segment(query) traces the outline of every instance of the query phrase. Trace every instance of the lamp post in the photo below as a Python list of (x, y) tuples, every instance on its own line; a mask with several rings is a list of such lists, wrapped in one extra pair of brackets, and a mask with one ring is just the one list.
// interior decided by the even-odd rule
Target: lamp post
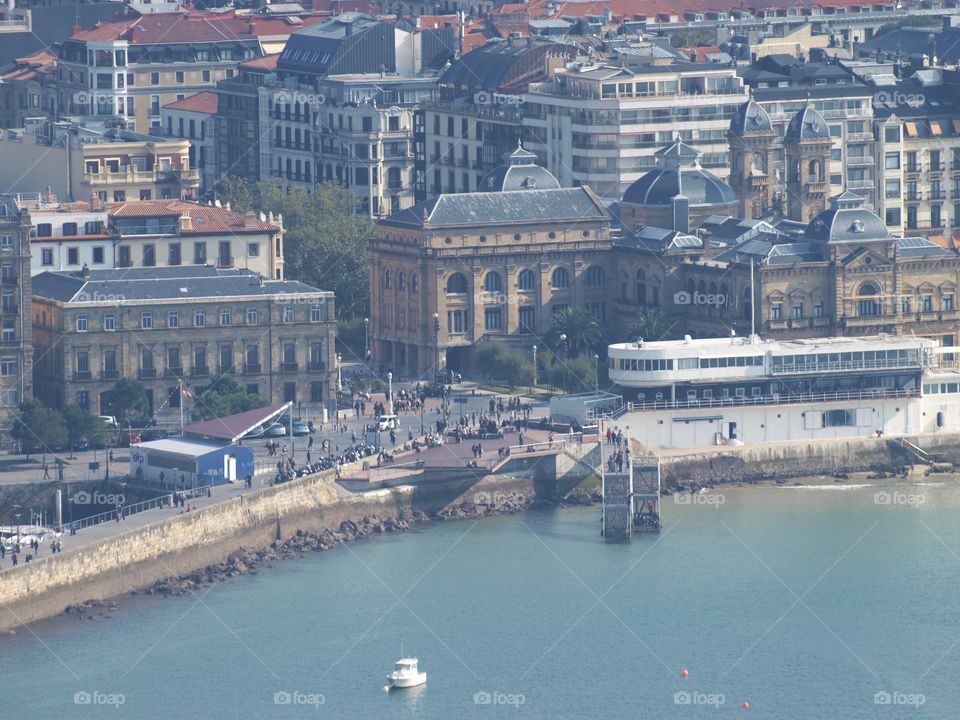
[(364, 318), (365, 330), (365, 348), (364, 361), (369, 367), (371, 352), (370, 353), (369, 332), (369, 318)]
[(599, 384), (598, 367), (599, 355), (595, 353), (594, 357), (595, 365), (595, 393), (599, 393)]
[(337, 370), (337, 389), (338, 393), (343, 391), (342, 374), (342, 355), (338, 353), (336, 356)]
[(392, 385), (392, 381), (393, 373), (388, 371), (387, 375), (388, 383), (388, 410), (387, 414), (392, 416), (394, 413), (393, 402)]
[(532, 348), (533, 362), (533, 390), (537, 385), (537, 346), (533, 344)]
[(564, 361), (564, 357), (566, 349), (566, 344), (567, 338), (566, 334), (561, 334), (559, 337), (559, 342), (557, 352), (558, 357), (562, 366), (562, 388), (564, 393), (566, 393), (566, 369)]
[(433, 315), (434, 325), (434, 336), (436, 351), (436, 364), (437, 382), (442, 384), (440, 357), (439, 334), (440, 330), (439, 315), (436, 311)]

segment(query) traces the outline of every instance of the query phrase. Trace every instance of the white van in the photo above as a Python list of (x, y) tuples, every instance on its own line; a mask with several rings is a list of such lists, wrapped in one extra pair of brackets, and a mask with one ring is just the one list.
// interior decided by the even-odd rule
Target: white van
[(379, 431), (386, 431), (398, 429), (398, 419), (396, 415), (382, 415), (377, 419)]

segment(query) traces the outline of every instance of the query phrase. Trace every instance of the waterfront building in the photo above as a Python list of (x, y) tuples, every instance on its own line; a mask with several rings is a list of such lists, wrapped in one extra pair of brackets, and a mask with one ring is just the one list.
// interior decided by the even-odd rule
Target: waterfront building
[(71, 272), (45, 272), (33, 278), (33, 345), (38, 359), (33, 369), (38, 397), (56, 408), (73, 402), (97, 414), (111, 414), (108, 393), (119, 378), (139, 379), (146, 387), (150, 413), (173, 420), (179, 415), (182, 385), (196, 399), (221, 375), (230, 374), (247, 390), (273, 403), (295, 402), (320, 408), (336, 395), (334, 294), (295, 281), (271, 280), (244, 269), (225, 270), (207, 266), (183, 266)]
[(28, 220), (9, 196), (0, 196), (0, 429), (8, 433), (12, 423), (12, 414), (20, 403), (33, 397), (33, 380), (32, 309), (29, 238), (30, 226)]
[(200, 184), (200, 174), (190, 161), (190, 141), (135, 133), (118, 128), (94, 124), (86, 126), (71, 122), (52, 122), (41, 118), (20, 130), (6, 130), (0, 133), (0, 153), (5, 161), (0, 166), (0, 182), (12, 192), (35, 192), (47, 187), (60, 198), (83, 200), (95, 194), (103, 203), (168, 198), (195, 198)]
[(523, 97), (524, 140), (564, 187), (587, 185), (606, 201), (617, 201), (631, 184), (655, 165), (655, 151), (678, 138), (703, 152), (701, 165), (724, 180), (729, 173), (727, 131), (738, 108), (749, 99), (747, 88), (732, 66), (650, 57), (630, 66), (582, 65), (556, 72), (553, 81), (532, 84)]
[(761, 340), (758, 336), (627, 343), (609, 346), (609, 379), (622, 388), (629, 403), (617, 423), (646, 447), (661, 448), (822, 440), (876, 436), (912, 436), (950, 431), (960, 419), (960, 375), (956, 371), (955, 354), (931, 338), (882, 335), (858, 337), (825, 337), (797, 340)]
[(536, 156), (519, 147), (481, 183), (485, 192), (444, 194), (382, 219), (371, 245), (370, 272), (371, 309), (370, 339), (374, 365), (409, 375), (463, 368), (464, 351), (479, 342), (501, 342), (527, 349), (550, 329), (552, 315), (568, 307), (587, 307), (601, 324), (606, 324), (610, 269), (610, 215), (601, 201), (588, 187), (561, 188), (555, 177), (534, 162)]

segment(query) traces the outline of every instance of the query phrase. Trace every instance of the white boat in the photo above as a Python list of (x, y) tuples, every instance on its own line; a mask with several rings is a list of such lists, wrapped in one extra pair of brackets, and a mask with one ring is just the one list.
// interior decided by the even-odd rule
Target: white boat
[(410, 688), (419, 686), (425, 684), (427, 679), (427, 673), (418, 670), (418, 658), (403, 658), (396, 662), (394, 671), (388, 674), (387, 677), (391, 688)]

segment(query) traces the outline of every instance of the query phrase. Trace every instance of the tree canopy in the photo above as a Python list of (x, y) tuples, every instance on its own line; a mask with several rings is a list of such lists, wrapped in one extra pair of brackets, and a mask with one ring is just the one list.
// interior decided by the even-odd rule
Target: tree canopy
[(566, 336), (566, 352), (569, 357), (573, 357), (585, 352), (593, 352), (598, 349), (601, 341), (601, 333), (599, 325), (591, 313), (581, 308), (568, 307), (553, 316), (553, 325), (547, 335), (547, 342), (554, 350), (559, 350), (561, 334)]
[(55, 409), (48, 407), (36, 399), (30, 399), (21, 404), (15, 415), (11, 435), (16, 439), (26, 448), (40, 447), (45, 451), (64, 446), (69, 441), (63, 415)]
[(193, 414), (197, 419), (206, 420), (230, 415), (262, 407), (267, 404), (263, 398), (256, 394), (247, 393), (241, 384), (231, 375), (222, 375), (199, 398), (195, 404)]
[(75, 404), (69, 404), (64, 407), (63, 415), (68, 441), (71, 446), (75, 446), (81, 441), (85, 440), (94, 446), (106, 443), (108, 432), (105, 422), (99, 417)]
[(628, 323), (626, 330), (626, 340), (630, 342), (642, 338), (646, 341), (656, 341), (668, 339), (676, 325), (660, 309), (652, 309), (641, 313)]
[(137, 416), (141, 417), (147, 414), (148, 408), (146, 389), (143, 383), (137, 380), (120, 378), (109, 392), (108, 403), (119, 421)]
[(269, 211), (283, 216), (285, 269), (286, 276), (335, 293), (338, 318), (346, 319), (369, 316), (368, 245), (374, 226), (366, 215), (360, 210), (358, 197), (340, 184), (331, 181), (318, 185), (312, 194), (299, 187), (286, 189), (278, 177), (251, 183), (241, 177), (221, 176), (217, 186), (217, 196), (237, 211)]

